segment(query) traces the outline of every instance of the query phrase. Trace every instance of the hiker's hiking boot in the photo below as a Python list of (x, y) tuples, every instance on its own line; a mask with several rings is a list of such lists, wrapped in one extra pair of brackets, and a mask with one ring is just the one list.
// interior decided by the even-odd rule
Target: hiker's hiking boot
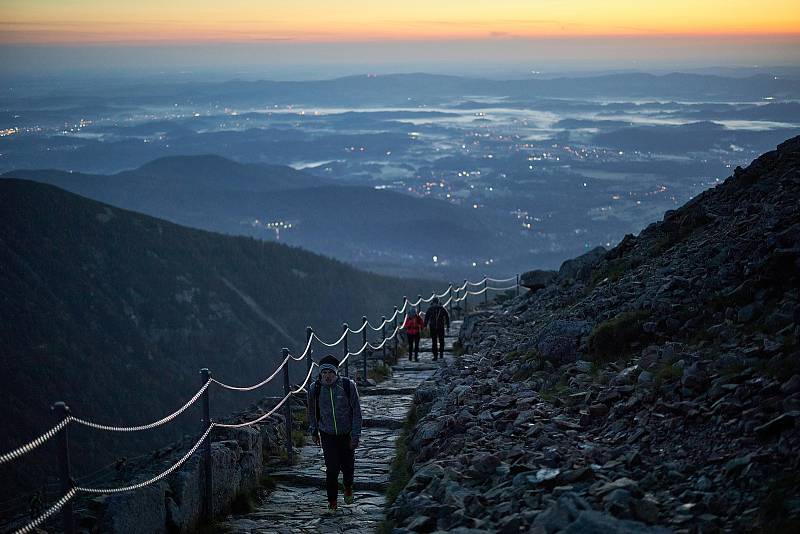
[(344, 492), (344, 500), (347, 505), (353, 504), (354, 499), (353, 495), (353, 491), (352, 487), (349, 488), (345, 487)]
[(329, 502), (327, 509), (323, 512), (323, 515), (328, 516), (335, 516), (338, 510), (337, 503), (335, 502)]

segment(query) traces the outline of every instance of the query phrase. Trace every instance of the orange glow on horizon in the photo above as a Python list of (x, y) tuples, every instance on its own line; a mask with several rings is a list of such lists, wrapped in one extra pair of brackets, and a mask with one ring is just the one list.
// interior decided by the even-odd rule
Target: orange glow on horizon
[(229, 0), (223, 3), (206, 0), (139, 1), (135, 3), (97, 0), (4, 0), (0, 12), (0, 43), (54, 43), (77, 44), (102, 43), (160, 43), (292, 41), (300, 42), (415, 41), (600, 37), (625, 36), (800, 36), (800, 2), (785, 0), (707, 0), (700, 5), (690, 0), (680, 0), (643, 7), (641, 3), (630, 0), (609, 0), (603, 3), (584, 0), (561, 1), (543, 0), (496, 0), (492, 3), (445, 0), (438, 1), (406, 0), (401, 7), (356, 0), (334, 3), (317, 0), (297, 0), (292, 3), (249, 0)]

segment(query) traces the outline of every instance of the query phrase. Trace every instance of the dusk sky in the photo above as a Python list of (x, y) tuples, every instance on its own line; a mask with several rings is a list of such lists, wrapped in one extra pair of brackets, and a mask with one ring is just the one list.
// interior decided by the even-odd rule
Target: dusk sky
[(152, 0), (124, 1), (88, 0), (2, 0), (0, 7), (0, 58), (10, 70), (74, 68), (220, 68), (252, 70), (282, 67), (350, 65), (354, 70), (376, 67), (405, 69), (484, 64), (523, 65), (532, 69), (659, 68), (710, 66), (794, 65), (800, 58), (800, 4), (795, 0), (713, 0), (700, 2), (684, 0), (646, 4), (630, 0), (591, 1), (587, 0), (404, 1), (400, 2), (299, 0), (291, 2), (248, 0)]

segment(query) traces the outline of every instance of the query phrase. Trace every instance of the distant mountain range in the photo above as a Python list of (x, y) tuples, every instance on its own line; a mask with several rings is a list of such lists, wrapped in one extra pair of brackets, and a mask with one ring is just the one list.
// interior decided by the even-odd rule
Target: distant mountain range
[[(391, 191), (359, 186), (338, 186), (319, 178), (287, 167), (242, 164), (216, 156), (185, 156), (159, 159), (137, 169), (112, 175), (95, 175), (52, 170), (23, 170), (6, 173), (3, 177), (31, 180), (55, 185), (80, 195), (189, 226), (218, 232), (281, 240), (361, 266), (395, 274), (414, 274), (403, 263), (419, 265), (419, 257), (468, 260), (476, 250), (485, 255), (509, 246), (508, 242), (501, 244), (494, 239), (502, 225), (484, 220), (469, 209), (437, 200), (419, 198)], [(416, 261), (405, 261), (415, 255)]]
[[(374, 320), (402, 303), (402, 295), (414, 296), (435, 288), (433, 282), (389, 278), (361, 272), (339, 262), (292, 247), (243, 237), (230, 237), (184, 227), (93, 201), (45, 184), (21, 180), (0, 180), (0, 402), (5, 408), (0, 441), (2, 453), (38, 435), (54, 424), (49, 408), (54, 401), (65, 400), (78, 416), (109, 424), (141, 424), (156, 420), (179, 407), (200, 385), (199, 369), (208, 366), (216, 377), (231, 384), (253, 384), (274, 370), (284, 345), (297, 352), (304, 347), (306, 325), (313, 325), (324, 339), (337, 339), (343, 321), (359, 324), (362, 313)], [(82, 477), (88, 465), (96, 467), (123, 455), (140, 454), (199, 428), (198, 412), (192, 409), (166, 428), (121, 436), (79, 428), (71, 432), (76, 477)], [(46, 465), (53, 465), (47, 451), (3, 467), (3, 494), (42, 483)], [(212, 398), (216, 418), (247, 406), (254, 397), (216, 390)], [(305, 362), (292, 370), (296, 380), (305, 372)], [(273, 386), (257, 392), (261, 395), (276, 391)]]
[[(726, 101), (759, 101), (766, 97), (793, 98), (800, 92), (800, 80), (794, 77), (763, 74), (741, 77), (688, 73), (673, 73), (662, 75), (642, 73), (626, 73), (591, 76), (497, 80), (418, 73), (350, 76), (327, 80), (301, 81), (246, 81), (236, 80), (220, 83), (190, 83), (132, 84), (110, 87), (99, 100), (93, 99), (98, 105), (120, 106), (137, 105), (154, 100), (173, 99), (184, 101), (188, 95), (195, 104), (218, 104), (221, 100), (229, 104), (263, 106), (266, 101), (272, 104), (334, 104), (361, 107), (378, 103), (389, 105), (429, 104), (463, 99), (465, 95), (493, 96), (512, 99), (552, 98), (595, 98), (602, 97), (676, 99), (686, 101), (707, 100)], [(78, 90), (68, 93), (61, 90), (60, 105), (85, 106), (85, 92)], [(27, 102), (27, 96), (21, 96), (8, 102), (14, 107)]]

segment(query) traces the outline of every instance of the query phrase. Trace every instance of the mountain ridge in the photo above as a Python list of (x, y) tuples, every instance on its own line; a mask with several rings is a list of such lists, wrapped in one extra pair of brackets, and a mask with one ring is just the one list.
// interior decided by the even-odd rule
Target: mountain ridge
[[(235, 384), (255, 383), (274, 369), (280, 359), (280, 348), (303, 349), (306, 325), (312, 324), (323, 339), (338, 339), (343, 320), (357, 325), (363, 313), (374, 319), (400, 304), (402, 295), (428, 292), (432, 282), (395, 279), (362, 272), (342, 263), (294, 247), (242, 237), (231, 237), (189, 228), (87, 199), (46, 184), (12, 179), (0, 181), (0, 362), (0, 400), (9, 410), (1, 440), (0, 450), (9, 450), (53, 425), (48, 406), (59, 399), (68, 402), (76, 416), (109, 424), (136, 424), (159, 419), (186, 401), (199, 387), (198, 369), (208, 366), (220, 380)], [(122, 436), (77, 430), (70, 435), (81, 455), (73, 460), (79, 478), (88, 467), (171, 441), (197, 428), (198, 412), (195, 406), (166, 428)], [(37, 452), (30, 463), (14, 463), (4, 491), (36, 487), (54, 466)], [(216, 394), (212, 409), (219, 418), (252, 402), (253, 396)], [(281, 386), (274, 383), (260, 393), (269, 394)], [(306, 370), (293, 367), (293, 381)]]
[[(216, 156), (184, 156), (156, 160), (137, 169), (110, 175), (99, 175), (41, 170), (22, 170), (5, 173), (2, 178), (14, 177), (45, 182), (106, 203), (167, 219), (179, 224), (234, 235), (244, 235), (296, 245), (369, 269), (373, 267), (375, 255), (390, 253), (397, 264), (389, 274), (412, 276), (418, 271), (419, 261), (403, 266), (403, 257), (409, 254), (429, 258), (436, 255), (465, 261), (473, 257), (460, 241), (454, 241), (446, 230), (455, 231), (455, 235), (469, 235), (472, 247), (488, 255), (497, 250), (498, 244), (487, 229), (491, 225), (472, 210), (439, 200), (420, 198), (392, 191), (363, 186), (339, 185), (287, 167), (242, 164)], [(268, 223), (277, 223), (278, 227), (267, 227)]]

